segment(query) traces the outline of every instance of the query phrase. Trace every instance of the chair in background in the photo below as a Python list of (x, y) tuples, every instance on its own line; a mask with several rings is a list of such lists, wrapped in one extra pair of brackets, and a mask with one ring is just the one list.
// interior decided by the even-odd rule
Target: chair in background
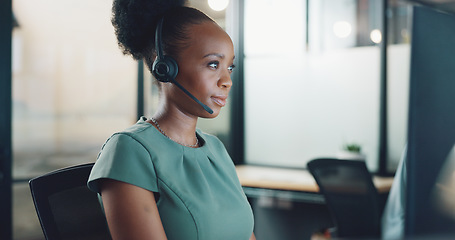
[(325, 159), (316, 159), (308, 162), (307, 166), (310, 172), (314, 177), (325, 199), (335, 224), (335, 236), (341, 238), (354, 238), (358, 237), (363, 238), (367, 237), (380, 238), (380, 221), (381, 213), (380, 209), (379, 196), (371, 175), (363, 161), (355, 160)]
[(31, 193), (35, 206), (36, 210), (44, 235), (47, 240), (59, 240), (82, 239), (86, 240), (95, 239), (100, 240), (107, 239), (111, 239), (107, 225), (107, 223), (96, 193), (90, 191), (86, 185), (93, 163), (89, 163), (60, 169), (32, 179), (29, 182)]

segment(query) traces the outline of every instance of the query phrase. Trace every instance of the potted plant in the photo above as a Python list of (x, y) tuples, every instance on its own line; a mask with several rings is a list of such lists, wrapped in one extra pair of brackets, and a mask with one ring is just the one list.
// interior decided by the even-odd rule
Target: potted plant
[(361, 151), (361, 145), (357, 143), (348, 143), (343, 146), (341, 151), (339, 152), (337, 157), (340, 159), (353, 160), (365, 160), (365, 156)]

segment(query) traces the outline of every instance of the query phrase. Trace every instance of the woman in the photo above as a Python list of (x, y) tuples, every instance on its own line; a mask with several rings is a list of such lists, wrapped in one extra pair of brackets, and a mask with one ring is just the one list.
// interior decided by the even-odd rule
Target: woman
[[(230, 76), (233, 69), (234, 51), (231, 39), (212, 19), (196, 9), (184, 7), (182, 1), (115, 0), (113, 6), (113, 23), (119, 44), (125, 54), (130, 54), (136, 59), (143, 59), (149, 68), (159, 80), (160, 100), (157, 112), (149, 119), (143, 117), (133, 126), (110, 137), (103, 146), (88, 181), (88, 187), (100, 194), (111, 234), (114, 239), (133, 239), (230, 240), (255, 239), (253, 232), (253, 215), (237, 177), (234, 166), (225, 148), (216, 137), (202, 132), (196, 128), (198, 117), (215, 118), (225, 104), (232, 82)], [(163, 67), (156, 63), (157, 52), (159, 61), (163, 54), (174, 59), (178, 68), (175, 79), (160, 79), (161, 72), (170, 70), (168, 66)], [(182, 91), (178, 84), (191, 93), (201, 104), (195, 101)]]

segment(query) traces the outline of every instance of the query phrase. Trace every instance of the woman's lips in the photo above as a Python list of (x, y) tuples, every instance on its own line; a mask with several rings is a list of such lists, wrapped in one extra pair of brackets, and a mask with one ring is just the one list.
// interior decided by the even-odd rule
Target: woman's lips
[(210, 98), (218, 105), (222, 107), (224, 107), (226, 104), (227, 96), (214, 96)]

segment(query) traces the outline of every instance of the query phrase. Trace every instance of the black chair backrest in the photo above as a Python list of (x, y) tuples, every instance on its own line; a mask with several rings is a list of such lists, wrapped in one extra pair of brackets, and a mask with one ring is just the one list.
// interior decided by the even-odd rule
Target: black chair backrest
[(88, 163), (57, 170), (32, 179), (29, 182), (31, 193), (39, 220), (44, 234), (47, 240), (59, 240), (82, 239), (86, 240), (95, 239), (111, 239), (104, 214), (101, 205), (98, 200), (97, 194), (89, 190), (86, 184), (91, 170), (94, 163)]
[(336, 226), (336, 233), (337, 237), (380, 237), (380, 215), (379, 196), (371, 175), (363, 161), (353, 160), (327, 159), (316, 159), (311, 161), (307, 165), (309, 170), (314, 177), (320, 189), (320, 192), (323, 194)]

